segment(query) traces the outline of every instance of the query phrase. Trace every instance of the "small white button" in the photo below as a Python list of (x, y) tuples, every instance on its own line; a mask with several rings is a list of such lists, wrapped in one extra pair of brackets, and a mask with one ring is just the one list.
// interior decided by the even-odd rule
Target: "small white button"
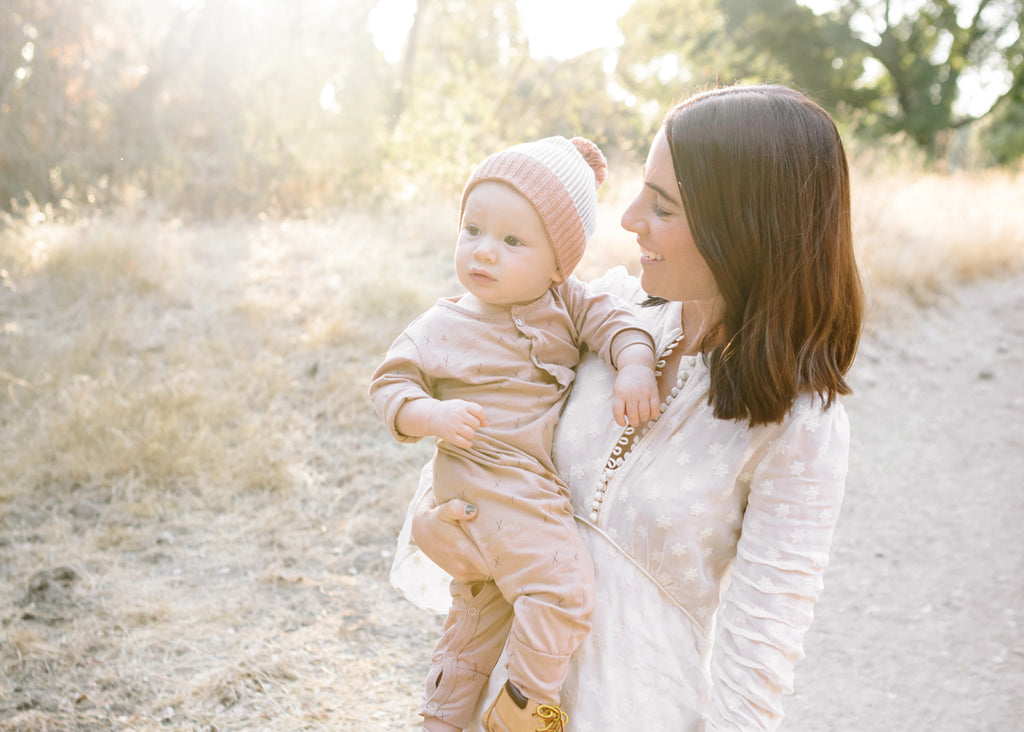
[(474, 607), (472, 607), (467, 610), (468, 615), (471, 616), (476, 616), (477, 614), (477, 609)]
[(518, 326), (522, 327), (524, 324), (523, 320), (520, 318), (516, 318), (514, 323)]

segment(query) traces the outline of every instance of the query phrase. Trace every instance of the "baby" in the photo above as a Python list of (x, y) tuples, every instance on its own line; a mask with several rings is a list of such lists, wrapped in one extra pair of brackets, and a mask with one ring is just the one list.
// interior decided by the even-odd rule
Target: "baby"
[(562, 729), (567, 718), (557, 705), (569, 658), (588, 630), (594, 602), (592, 564), (576, 530), (566, 486), (557, 475), (550, 456), (553, 432), (584, 346), (616, 367), (613, 416), (620, 425), (637, 425), (659, 415), (659, 398), (654, 372), (654, 344), (632, 314), (607, 295), (589, 293), (583, 283), (571, 276), (596, 225), (596, 193), (606, 176), (607, 164), (597, 145), (583, 138), (552, 137), (508, 148), (487, 158), (474, 170), (463, 191), (455, 267), (466, 294), (440, 300), (399, 335), (373, 377), (369, 392), (374, 406), (396, 439), (408, 443), (430, 435), (436, 438), (432, 488), (438, 503), (457, 497), (477, 507), (480, 518), (463, 526), (487, 563), (488, 582), (451, 583), (452, 604), (441, 639), (433, 655), (421, 712), (426, 730), (459, 730), (467, 726), (489, 675), (507, 642), (508, 683), (483, 717), (487, 730)]

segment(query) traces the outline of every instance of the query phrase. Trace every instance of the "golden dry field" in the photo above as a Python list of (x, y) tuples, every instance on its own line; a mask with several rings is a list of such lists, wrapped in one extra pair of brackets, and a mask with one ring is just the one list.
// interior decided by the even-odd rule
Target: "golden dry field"
[[(415, 609), (388, 586), (387, 569), (418, 469), (430, 456), (430, 446), (392, 443), (365, 396), (369, 374), (401, 327), (438, 297), (457, 291), (450, 264), (458, 204), (449, 200), (412, 204), (375, 215), (344, 213), (312, 220), (244, 220), (190, 225), (149, 212), (58, 219), (33, 209), (0, 223), (0, 731), (303, 730), (414, 730), (420, 685), (441, 620)], [(1020, 545), (1024, 513), (1024, 325), (1024, 174), (1008, 172), (914, 174), (865, 165), (855, 170), (855, 228), (873, 310), (848, 401), (855, 433), (850, 483), (825, 592), (790, 706), (792, 730), (1006, 730), (1021, 709), (1024, 662), (1019, 625), (1024, 599)], [(603, 192), (601, 228), (578, 274), (587, 279), (618, 263), (635, 270), (635, 247), (616, 222), (636, 181), (611, 179)]]

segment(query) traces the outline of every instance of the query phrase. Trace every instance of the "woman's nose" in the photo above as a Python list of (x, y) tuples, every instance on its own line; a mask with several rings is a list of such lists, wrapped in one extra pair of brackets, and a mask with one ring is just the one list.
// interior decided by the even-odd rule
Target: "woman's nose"
[(622, 228), (633, 233), (641, 233), (640, 230), (643, 224), (643, 220), (639, 213), (638, 207), (642, 204), (640, 195), (638, 195), (627, 207), (623, 213), (620, 222)]

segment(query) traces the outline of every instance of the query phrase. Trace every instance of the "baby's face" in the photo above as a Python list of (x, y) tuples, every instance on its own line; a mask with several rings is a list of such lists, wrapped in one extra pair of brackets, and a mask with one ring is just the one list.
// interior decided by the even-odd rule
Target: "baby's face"
[(528, 303), (542, 296), (552, 284), (560, 279), (552, 245), (540, 217), (528, 200), (511, 187), (497, 181), (485, 181), (474, 186), (467, 197), (455, 254), (456, 271), (461, 284), (480, 301), (494, 306), (509, 307)]

